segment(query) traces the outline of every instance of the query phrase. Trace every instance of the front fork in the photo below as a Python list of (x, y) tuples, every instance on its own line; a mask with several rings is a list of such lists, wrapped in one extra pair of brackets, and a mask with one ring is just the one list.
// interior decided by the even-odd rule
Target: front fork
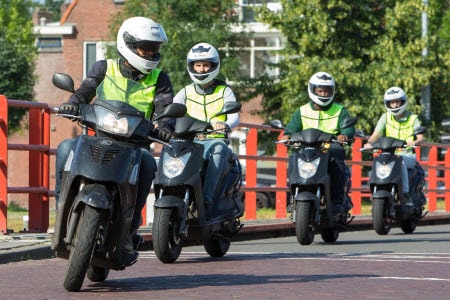
[(295, 220), (296, 216), (296, 205), (295, 205), (297, 201), (311, 201), (313, 202), (314, 212), (314, 222), (315, 224), (319, 224), (321, 220), (320, 213), (320, 202), (323, 196), (321, 192), (320, 186), (319, 188), (318, 186), (315, 197), (311, 197), (311, 199), (306, 200), (307, 199), (297, 200), (297, 196), (299, 193), (299, 188), (297, 185), (295, 188), (295, 192), (293, 197), (291, 197), (291, 204), (293, 207), (291, 217), (292, 220)]

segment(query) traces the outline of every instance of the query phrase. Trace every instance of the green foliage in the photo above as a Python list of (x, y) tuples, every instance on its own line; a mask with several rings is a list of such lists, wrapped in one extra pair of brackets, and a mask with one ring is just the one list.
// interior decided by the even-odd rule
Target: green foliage
[[(8, 99), (33, 100), (33, 88), (35, 81), (34, 73), (37, 50), (35, 46), (35, 37), (33, 33), (33, 26), (31, 18), (31, 1), (25, 0), (0, 0), (0, 31), (0, 94), (6, 95)], [(15, 108), (8, 111), (8, 115), (9, 130), (17, 130), (25, 110)]]
[[(283, 13), (275, 13), (265, 8), (261, 8), (259, 20), (281, 31), (286, 38), (286, 45), (281, 54), (285, 58), (279, 63), (280, 73), (279, 78), (260, 78), (261, 83), (254, 92), (263, 94), (264, 117), (268, 119), (279, 118), (286, 122), (295, 109), (308, 101), (307, 84), (311, 75), (319, 71), (329, 72), (335, 77), (337, 84), (337, 94), (335, 99), (347, 107), (351, 114), (359, 117), (358, 127), (368, 132), (372, 131), (380, 115), (384, 112), (383, 99), (384, 91), (394, 85), (404, 88), (409, 98), (409, 109), (420, 115), (423, 111), (421, 97), (423, 88), (431, 83), (431, 100), (432, 106), (431, 119), (428, 125), (434, 127), (434, 121), (442, 119), (443, 110), (439, 110), (444, 103), (444, 95), (448, 95), (449, 54), (448, 31), (448, 14), (444, 14), (448, 7), (444, 3), (430, 5), (427, 10), (429, 22), (429, 31), (426, 39), (421, 37), (421, 14), (425, 8), (422, 0), (397, 1), (349, 0), (339, 0), (327, 1), (319, 0), (303, 1), (281, 0), (283, 7)], [(429, 54), (425, 57), (422, 50), (427, 47)]]
[(27, 209), (22, 207), (18, 204), (13, 201), (11, 202), (10, 202), (7, 208), (8, 212), (24, 212), (28, 211)]
[(237, 23), (237, 18), (234, 13), (235, 0), (211, 1), (199, 1), (191, 0), (181, 1), (177, 0), (155, 1), (129, 0), (125, 2), (123, 11), (116, 16), (111, 25), (111, 36), (115, 41), (115, 36), (123, 20), (133, 16), (146, 16), (162, 24), (165, 30), (169, 40), (167, 44), (163, 46), (161, 51), (162, 59), (159, 67), (170, 75), (175, 93), (191, 81), (186, 70), (186, 55), (193, 45), (200, 42), (207, 42), (218, 48), (221, 58), (221, 72), (219, 77), (228, 80), (237, 81), (241, 79), (237, 71), (239, 64), (236, 47), (242, 46), (247, 36), (245, 32), (232, 32), (230, 28)]

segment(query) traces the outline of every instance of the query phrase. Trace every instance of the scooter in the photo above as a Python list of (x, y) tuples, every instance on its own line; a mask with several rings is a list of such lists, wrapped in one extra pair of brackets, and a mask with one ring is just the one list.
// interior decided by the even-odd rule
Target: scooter
[[(212, 257), (223, 257), (229, 249), (232, 237), (239, 231), (242, 226), (239, 219), (243, 214), (243, 205), (237, 194), (242, 182), (242, 173), (239, 161), (234, 153), (229, 158), (228, 167), (223, 174), (216, 174), (221, 177), (215, 189), (211, 218), (207, 219), (202, 192), (206, 167), (206, 163), (202, 158), (204, 146), (195, 142), (196, 138), (201, 138), (215, 132), (210, 123), (186, 116), (176, 120), (175, 130), (173, 134), (174, 138), (170, 139), (170, 145), (163, 146), (154, 184), (155, 197), (154, 212), (154, 220), (152, 226), (152, 240), (155, 253), (161, 262), (166, 263), (175, 262), (179, 256), (185, 243), (196, 241), (202, 241), (206, 252)], [(239, 102), (225, 104), (222, 110), (212, 118), (225, 114), (238, 112), (242, 106)], [(224, 132), (226, 137), (228, 132)]]
[[(76, 138), (75, 146), (66, 162), (62, 176), (62, 182), (54, 233), (51, 242), (51, 247), (55, 252), (57, 257), (69, 259), (63, 285), (67, 291), (79, 291), (86, 275), (92, 282), (103, 282), (109, 274), (110, 269), (121, 270), (135, 262), (125, 263), (126, 258), (124, 247), (129, 231), (137, 196), (138, 179), (143, 145), (148, 145), (153, 141), (164, 142), (150, 137), (150, 131), (154, 128), (153, 123), (145, 119), (144, 113), (124, 102), (99, 98), (103, 93), (103, 82), (97, 89), (97, 95), (92, 104), (80, 104), (80, 116), (59, 114), (74, 119), (78, 119), (79, 125), (83, 127), (83, 134)], [(53, 82), (56, 87), (74, 93), (74, 82), (69, 75), (58, 73), (53, 76)], [(164, 117), (176, 118), (184, 115), (186, 111), (185, 105), (171, 103), (155, 122)], [(135, 88), (143, 88), (138, 83), (130, 80), (124, 94)], [(115, 78), (106, 76), (104, 82), (116, 83)], [(94, 136), (88, 134), (88, 128), (96, 132)], [(125, 80), (122, 77), (116, 80)]]
[[(423, 193), (424, 179), (416, 180), (416, 176), (418, 176), (418, 168), (415, 168), (414, 174), (410, 174), (409, 179), (410, 187), (403, 187), (402, 180), (402, 156), (395, 153), (407, 149), (406, 141), (390, 137), (381, 137), (372, 144), (371, 148), (362, 148), (358, 150), (365, 152), (369, 151), (374, 153), (372, 168), (369, 180), (371, 194), (372, 208), (372, 220), (373, 226), (377, 234), (382, 235), (387, 235), (391, 229), (392, 223), (397, 222), (404, 233), (412, 233), (415, 231), (417, 224), (426, 214), (424, 211), (425, 197)], [(426, 132), (426, 128), (421, 126), (414, 131), (414, 135), (422, 134)], [(410, 199), (406, 200), (403, 193), (410, 191)], [(357, 136), (366, 137), (362, 131), (357, 131)], [(418, 181), (416, 185), (413, 184)]]
[[(328, 150), (331, 143), (347, 144), (338, 141), (335, 135), (313, 128), (309, 128), (294, 134), (288, 139), (274, 142), (290, 147), (293, 151), (289, 158), (289, 188), (292, 195), (291, 202), (293, 209), (291, 218), (294, 223), (297, 240), (302, 245), (308, 245), (312, 243), (316, 232), (320, 232), (323, 242), (332, 243), (338, 239), (340, 231), (353, 220), (349, 212), (353, 206), (348, 194), (351, 186), (350, 180), (346, 183), (343, 208), (337, 208), (331, 196), (330, 162), (331, 158)], [(350, 117), (343, 122), (341, 129), (352, 127), (356, 124), (358, 118)], [(286, 129), (278, 119), (270, 122), (271, 127), (278, 129)]]

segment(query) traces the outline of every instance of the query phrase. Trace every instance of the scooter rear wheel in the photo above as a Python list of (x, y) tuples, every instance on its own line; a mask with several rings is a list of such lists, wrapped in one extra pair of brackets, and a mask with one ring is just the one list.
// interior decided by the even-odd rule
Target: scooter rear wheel
[(182, 240), (179, 231), (180, 221), (175, 208), (160, 208), (156, 207), (154, 213), (154, 220), (152, 228), (152, 240), (155, 253), (161, 262), (166, 263), (171, 263), (176, 261), (182, 250)]
[(405, 221), (401, 221), (400, 224), (401, 229), (404, 233), (409, 234), (414, 232), (416, 228), (417, 222), (416, 220), (403, 220)]
[(338, 238), (340, 233), (338, 228), (334, 227), (332, 228), (323, 228), (321, 231), (321, 236), (324, 242), (329, 243), (335, 243)]
[(110, 270), (111, 269), (107, 268), (98, 267), (90, 265), (88, 268), (87, 273), (86, 275), (89, 280), (93, 282), (103, 282), (108, 277)]
[(207, 253), (212, 257), (221, 257), (225, 255), (228, 251), (230, 246), (230, 241), (229, 239), (217, 238), (212, 238), (204, 242), (204, 247)]

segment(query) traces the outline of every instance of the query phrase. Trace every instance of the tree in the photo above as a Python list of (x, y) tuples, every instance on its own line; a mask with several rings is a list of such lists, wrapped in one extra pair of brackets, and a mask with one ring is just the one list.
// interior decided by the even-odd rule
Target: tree
[[(35, 45), (35, 38), (33, 34), (33, 26), (30, 9), (31, 5), (31, 1), (25, 0), (0, 0), (0, 31), (0, 93), (5, 94), (9, 99), (33, 100), (33, 89), (35, 81), (34, 71), (37, 52)], [(8, 121), (9, 129), (13, 130), (17, 129), (24, 113), (24, 109), (13, 108), (8, 110)]]
[[(258, 87), (257, 92), (263, 93), (264, 116), (268, 118), (279, 118), (287, 121), (294, 110), (307, 101), (307, 83), (310, 76), (320, 70), (329, 72), (335, 77), (338, 89), (335, 99), (346, 106), (352, 114), (359, 117), (358, 127), (371, 132), (384, 109), (382, 100), (385, 89), (395, 85), (403, 87), (409, 96), (409, 108), (416, 113), (422, 113), (421, 94), (424, 86), (433, 84), (432, 89), (444, 88), (448, 75), (448, 68), (438, 67), (438, 58), (442, 57), (436, 46), (438, 38), (435, 31), (430, 33), (427, 39), (421, 37), (421, 13), (425, 8), (422, 0), (398, 1), (391, 0), (385, 1), (363, 0), (359, 1), (347, 0), (324, 1), (320, 0), (302, 1), (282, 0), (283, 13), (274, 13), (262, 7), (259, 21), (269, 24), (283, 33), (287, 41), (282, 54), (284, 58), (279, 65), (281, 72), (279, 78), (271, 79), (263, 78), (264, 83)], [(439, 27), (439, 9), (446, 9), (446, 5), (428, 7), (427, 12), (433, 28)], [(425, 58), (422, 53), (426, 45), (431, 53)], [(439, 103), (440, 99), (433, 93), (432, 104)]]
[(170, 75), (175, 93), (190, 81), (186, 68), (186, 56), (190, 48), (195, 44), (201, 42), (207, 42), (217, 47), (221, 57), (221, 75), (223, 79), (239, 81), (238, 65), (239, 65), (237, 48), (243, 45), (248, 35), (244, 32), (231, 32), (232, 25), (237, 24), (238, 20), (234, 12), (235, 0), (214, 1), (210, 0), (201, 1), (191, 0), (182, 1), (176, 0), (156, 1), (129, 0), (125, 2), (123, 11), (116, 16), (112, 22), (111, 38), (115, 39), (115, 36), (122, 21), (133, 16), (146, 16), (162, 24), (168, 36), (169, 42), (161, 48), (162, 58), (160, 67)]

